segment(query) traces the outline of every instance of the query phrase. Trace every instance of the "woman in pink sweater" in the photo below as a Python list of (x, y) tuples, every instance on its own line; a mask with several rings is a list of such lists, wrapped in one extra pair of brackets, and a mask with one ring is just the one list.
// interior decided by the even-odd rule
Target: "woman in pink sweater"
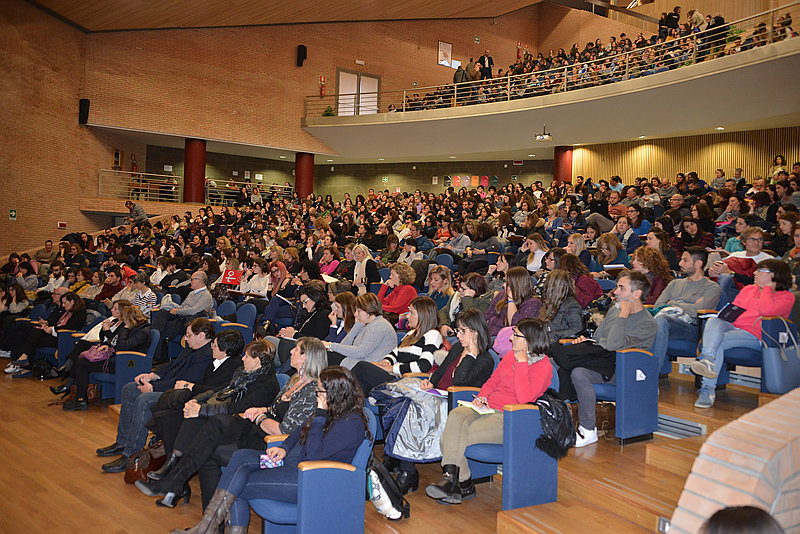
[(715, 317), (707, 320), (703, 334), (700, 358), (691, 364), (691, 370), (704, 378), (695, 406), (699, 408), (710, 408), (714, 405), (716, 382), (724, 361), (724, 354), (727, 349), (742, 348), (761, 350), (761, 316), (777, 316), (788, 317), (796, 299), (791, 291), (792, 279), (788, 265), (780, 260), (769, 259), (760, 261), (754, 274), (754, 283), (746, 286), (738, 293), (733, 304), (745, 310), (731, 323)]
[(471, 407), (463, 406), (456, 408), (449, 413), (444, 431), (440, 440), (442, 455), (443, 476), (440, 484), (431, 484), (426, 489), (426, 494), (443, 504), (457, 504), (476, 495), (465, 453), (467, 446), (476, 443), (503, 443), (503, 407), (508, 404), (528, 403), (538, 399), (551, 383), (553, 369), (548, 357), (549, 343), (546, 325), (538, 319), (523, 319), (516, 325), (512, 338), (512, 350), (505, 355), (492, 375), (480, 390), (473, 403), (476, 408), (492, 408), (493, 413), (481, 414)]

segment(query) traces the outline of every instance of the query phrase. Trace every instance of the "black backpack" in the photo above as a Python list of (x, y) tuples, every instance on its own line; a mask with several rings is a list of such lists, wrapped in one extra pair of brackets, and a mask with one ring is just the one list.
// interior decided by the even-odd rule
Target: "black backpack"
[(380, 514), (391, 520), (398, 520), (410, 517), (410, 504), (405, 500), (401, 491), (396, 482), (382, 462), (372, 453), (367, 468), (367, 486), (368, 498)]
[(50, 362), (45, 359), (40, 359), (33, 362), (31, 370), (34, 377), (40, 380), (46, 380), (60, 377), (55, 368)]
[(574, 447), (576, 441), (574, 421), (570, 410), (565, 403), (552, 388), (548, 389), (535, 403), (539, 408), (542, 434), (535, 442), (536, 447), (557, 460), (565, 456), (569, 448)]

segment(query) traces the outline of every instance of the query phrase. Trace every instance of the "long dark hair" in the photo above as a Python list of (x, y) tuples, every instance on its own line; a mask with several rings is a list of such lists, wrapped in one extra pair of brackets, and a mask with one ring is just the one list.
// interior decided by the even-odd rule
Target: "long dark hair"
[[(332, 424), (350, 414), (358, 414), (364, 424), (365, 434), (367, 438), (371, 437), (364, 411), (364, 397), (361, 387), (348, 369), (340, 366), (332, 366), (324, 369), (320, 374), (318, 381), (325, 389), (326, 395), (328, 416), (323, 429), (323, 433), (327, 433)], [(307, 420), (302, 429), (299, 439), (300, 444), (306, 443), (310, 426), (314, 416)]]

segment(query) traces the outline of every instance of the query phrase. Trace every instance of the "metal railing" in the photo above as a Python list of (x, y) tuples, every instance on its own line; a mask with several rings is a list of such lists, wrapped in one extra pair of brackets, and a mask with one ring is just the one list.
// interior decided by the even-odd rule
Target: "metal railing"
[(240, 192), (243, 187), (247, 188), (248, 192), (248, 202), (253, 189), (258, 188), (263, 199), (279, 197), (280, 198), (292, 198), (294, 191), (294, 185), (265, 184), (258, 182), (255, 183), (242, 181), (235, 181), (231, 180), (227, 182), (221, 179), (206, 177), (205, 200), (207, 205), (222, 206), (235, 206), (240, 197)]
[(183, 178), (179, 176), (115, 170), (99, 170), (99, 177), (98, 196), (102, 198), (113, 198), (131, 200), (163, 202), (182, 202), (183, 196)]
[(426, 110), (505, 101), (565, 92), (643, 77), (743, 52), (796, 36), (791, 27), (792, 18), (797, 18), (800, 0), (796, 0), (781, 7), (709, 29), (653, 45), (643, 46), (612, 52), (601, 51), (597, 59), (561, 65), (555, 68), (484, 80), (375, 93), (349, 94), (335, 94), (322, 97), (315, 95), (306, 97), (306, 117), (338, 116)]

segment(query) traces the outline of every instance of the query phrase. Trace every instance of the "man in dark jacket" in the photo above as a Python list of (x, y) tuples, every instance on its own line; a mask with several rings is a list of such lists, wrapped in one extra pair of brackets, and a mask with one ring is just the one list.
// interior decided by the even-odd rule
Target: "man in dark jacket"
[(151, 417), (150, 409), (164, 392), (175, 387), (178, 380), (196, 382), (202, 379), (206, 369), (212, 361), (211, 341), (216, 337), (213, 324), (209, 319), (197, 318), (187, 325), (185, 338), (187, 347), (178, 357), (156, 372), (142, 374), (123, 387), (121, 407), (116, 440), (112, 445), (101, 448), (96, 451), (99, 456), (113, 456), (121, 454), (119, 458), (102, 466), (103, 471), (113, 473), (125, 471), (128, 458), (145, 446), (148, 430), (144, 425)]

